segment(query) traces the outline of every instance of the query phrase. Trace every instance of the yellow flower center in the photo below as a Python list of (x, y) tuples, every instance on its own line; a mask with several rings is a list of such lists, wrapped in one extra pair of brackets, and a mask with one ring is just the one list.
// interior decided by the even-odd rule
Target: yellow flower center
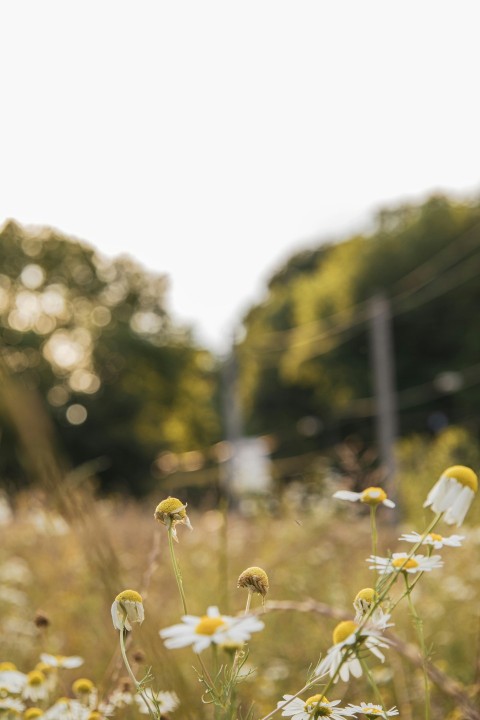
[(478, 491), (478, 479), (476, 474), (471, 468), (464, 466), (453, 466), (444, 471), (443, 475), (447, 477), (455, 480), (462, 485), (470, 488), (475, 493)]
[(371, 707), (365, 707), (363, 708), (362, 709), (362, 713), (368, 716), (375, 716), (382, 715), (383, 711), (377, 708)]
[(24, 719), (27, 720), (35, 720), (43, 715), (43, 711), (39, 708), (33, 707), (29, 708), (27, 708), (24, 713)]
[(120, 593), (116, 596), (115, 601), (119, 602), (123, 601), (127, 601), (143, 603), (141, 595), (137, 592), (133, 590), (125, 590)]
[(180, 518), (186, 517), (185, 504), (178, 499), (173, 497), (168, 497), (168, 498), (159, 503), (155, 511), (155, 518), (158, 515), (176, 515)]
[(378, 597), (378, 595), (373, 588), (365, 588), (360, 591), (357, 594), (355, 601), (359, 601), (362, 600), (368, 603), (373, 603)]
[(8, 661), (5, 661), (0, 663), (0, 671), (15, 671), (17, 670), (17, 666), (13, 663)]
[(94, 685), (92, 681), (86, 678), (79, 678), (73, 683), (72, 688), (75, 693), (82, 694), (86, 694), (91, 693), (94, 689)]
[(386, 493), (382, 488), (376, 487), (369, 487), (362, 492), (360, 499), (363, 502), (373, 506), (382, 503), (387, 497)]
[(442, 535), (434, 533), (430, 533), (427, 535), (427, 539), (429, 539), (432, 541), (440, 541), (440, 543), (443, 539)]
[(220, 617), (202, 616), (199, 622), (195, 628), (195, 633), (202, 635), (212, 635), (216, 632), (218, 628), (225, 624), (225, 621)]
[(401, 568), (404, 570), (419, 567), (419, 563), (412, 558), (406, 560), (406, 558), (397, 558), (392, 561), (392, 566), (396, 568)]
[(99, 711), (93, 711), (88, 715), (87, 720), (101, 720), (103, 716), (101, 714)]
[(46, 680), (45, 676), (42, 672), (37, 670), (34, 670), (29, 672), (27, 676), (29, 685), (38, 686), (42, 685)]
[(327, 697), (317, 694), (307, 699), (304, 705), (305, 712), (310, 713), (312, 718), (326, 717), (332, 715), (332, 709), (327, 707), (321, 707), (318, 703), (328, 703)]
[(333, 643), (336, 644), (344, 641), (353, 633), (357, 630), (358, 626), (355, 622), (351, 621), (343, 621), (338, 624), (334, 630), (333, 635)]

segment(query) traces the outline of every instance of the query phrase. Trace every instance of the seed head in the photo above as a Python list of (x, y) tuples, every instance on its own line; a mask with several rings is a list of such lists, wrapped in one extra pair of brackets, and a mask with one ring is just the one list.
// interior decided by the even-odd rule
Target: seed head
[(269, 582), (267, 574), (262, 568), (253, 566), (248, 568), (242, 572), (238, 579), (237, 587), (247, 588), (251, 592), (259, 593), (264, 598), (269, 589)]

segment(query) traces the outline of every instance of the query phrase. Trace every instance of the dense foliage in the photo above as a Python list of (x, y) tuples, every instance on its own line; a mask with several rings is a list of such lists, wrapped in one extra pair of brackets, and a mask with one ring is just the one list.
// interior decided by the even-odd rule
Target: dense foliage
[(296, 254), (271, 280), (265, 302), (251, 309), (244, 320), (245, 335), (238, 347), (242, 390), (247, 424), (252, 432), (274, 434), (279, 457), (333, 444), (354, 433), (369, 443), (373, 437), (372, 420), (374, 412), (370, 345), (372, 297), (381, 293), (390, 301), (400, 431), (403, 436), (416, 432), (434, 433), (451, 422), (466, 425), (476, 433), (478, 429), (478, 407), (480, 400), (480, 340), (475, 309), (480, 303), (480, 205), (435, 196), (420, 205), (408, 204), (379, 212), (371, 233), (324, 245), (318, 250)]
[(109, 261), (89, 247), (49, 229), (29, 231), (9, 221), (0, 233), (0, 311), (2, 378), (0, 401), (1, 445), (1, 476), (8, 485), (16, 487), (33, 474), (40, 453), (57, 458), (59, 450), (74, 468), (93, 460), (103, 490), (124, 489), (139, 495), (150, 489), (156, 477), (156, 459), (165, 451), (180, 453), (206, 447), (217, 440), (219, 431), (215, 402), (215, 365), (210, 353), (195, 346), (187, 330), (174, 325), (165, 309), (166, 277), (152, 275), (127, 257)]

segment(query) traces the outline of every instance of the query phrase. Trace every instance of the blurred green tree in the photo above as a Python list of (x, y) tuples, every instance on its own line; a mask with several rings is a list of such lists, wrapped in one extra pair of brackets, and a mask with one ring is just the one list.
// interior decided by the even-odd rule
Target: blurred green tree
[(352, 236), (338, 243), (325, 243), (317, 250), (296, 255), (270, 280), (267, 298), (248, 312), (244, 320), (245, 335), (238, 347), (242, 391), (248, 427), (263, 433), (272, 433), (278, 438), (278, 454), (291, 454), (340, 441), (353, 432), (372, 440), (373, 391), (370, 358), (370, 298), (381, 291), (391, 303), (401, 433), (432, 432), (443, 423), (467, 423), (472, 431), (478, 432), (478, 407), (480, 400), (480, 343), (475, 310), (480, 304), (480, 203), (456, 201), (437, 195), (418, 205), (406, 204), (379, 211), (370, 234)]
[(140, 496), (151, 489), (156, 477), (156, 460), (162, 452), (183, 453), (207, 448), (219, 439), (219, 421), (216, 409), (217, 370), (212, 356), (194, 343), (189, 330), (175, 325), (165, 309), (166, 277), (151, 274), (126, 256), (111, 261), (86, 245), (50, 229), (27, 230), (10, 220), (0, 232), (0, 312), (2, 376), (3, 391), (0, 395), (0, 468), (4, 481), (15, 487), (28, 482), (27, 463), (18, 442), (18, 418), (7, 401), (9, 377), (35, 392), (43, 401), (43, 408), (53, 424), (60, 451), (73, 466), (101, 458), (102, 471), (99, 475), (102, 490), (124, 490)]

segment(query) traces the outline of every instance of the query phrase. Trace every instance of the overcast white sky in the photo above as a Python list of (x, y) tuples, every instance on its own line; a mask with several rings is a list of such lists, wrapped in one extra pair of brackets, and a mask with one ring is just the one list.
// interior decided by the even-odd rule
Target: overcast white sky
[(195, 324), (199, 340), (224, 350), (245, 309), (261, 297), (266, 278), (293, 252), (321, 239), (364, 227), (377, 206), (404, 198), (419, 199), (436, 189), (471, 195), (480, 190), (479, 5), (478, 1), (300, 0), (169, 0), (81, 0), (17, 0), (0, 4), (0, 90), (0, 223), (11, 217), (24, 224), (47, 224), (85, 241), (109, 256), (127, 252), (149, 269), (170, 275), (169, 308), (175, 316)]

